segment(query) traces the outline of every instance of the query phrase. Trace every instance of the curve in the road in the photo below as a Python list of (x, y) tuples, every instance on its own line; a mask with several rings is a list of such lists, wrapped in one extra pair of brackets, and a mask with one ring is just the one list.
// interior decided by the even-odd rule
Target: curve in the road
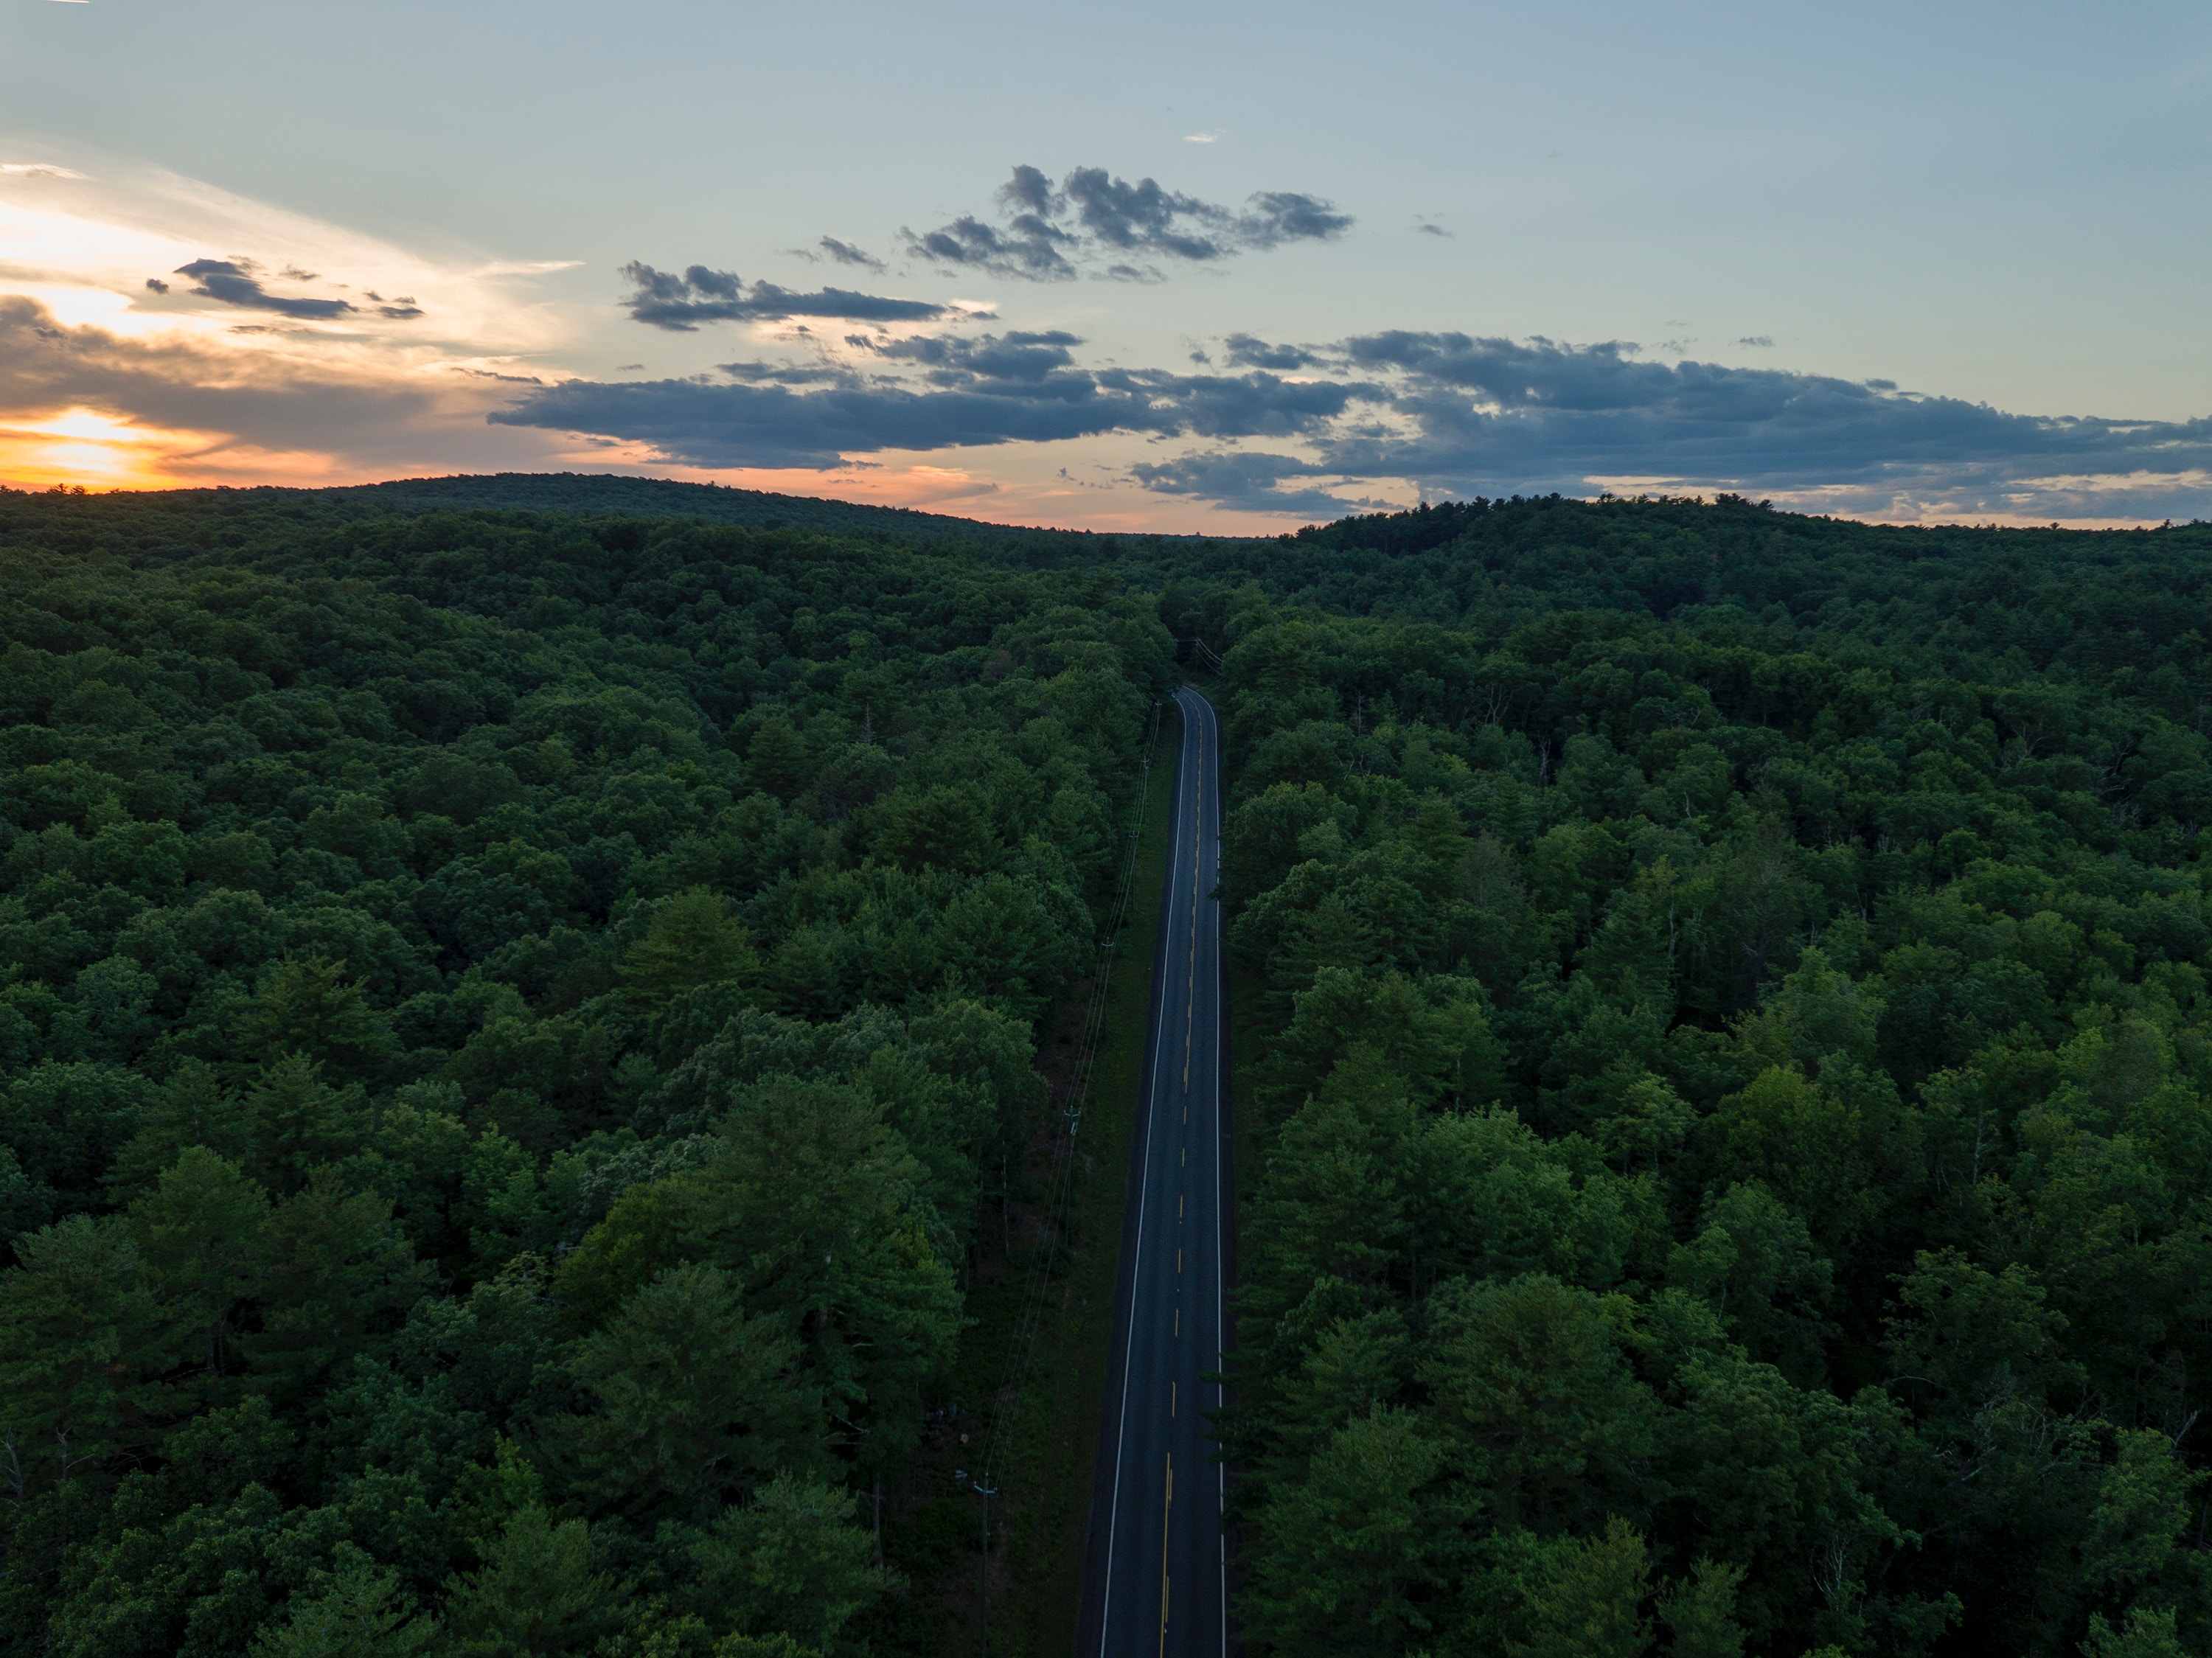
[(1119, 1278), (1116, 1332), (1103, 1429), (1086, 1578), (1082, 1654), (1219, 1658), (1230, 1649), (1226, 1541), (1221, 1526), (1226, 1471), (1217, 1462), (1205, 1412), (1223, 1404), (1220, 1385), (1201, 1379), (1223, 1369), (1230, 1343), (1225, 1297), (1234, 1261), (1229, 1194), (1225, 1023), (1217, 885), (1220, 819), (1219, 722), (1206, 697), (1186, 687), (1176, 691), (1182, 726), (1139, 1127), (1134, 1141)]

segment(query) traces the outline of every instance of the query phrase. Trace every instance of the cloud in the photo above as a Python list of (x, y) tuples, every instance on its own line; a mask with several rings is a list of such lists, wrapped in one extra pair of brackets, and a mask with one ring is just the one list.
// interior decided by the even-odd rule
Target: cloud
[(1148, 177), (1133, 183), (1098, 167), (1076, 167), (1056, 185), (1035, 166), (1019, 165), (997, 192), (998, 223), (965, 214), (928, 233), (901, 232), (908, 252), (932, 262), (1035, 281), (1069, 280), (1087, 267), (1115, 280), (1159, 280), (1160, 271), (1139, 258), (1206, 264), (1297, 240), (1330, 240), (1349, 228), (1353, 220), (1322, 198), (1298, 192), (1260, 191), (1237, 210), (1164, 188)]
[(1760, 349), (1771, 349), (1775, 343), (1771, 337), (1763, 335), (1741, 337), (1736, 343), (1739, 346)]
[(1073, 367), (1072, 348), (1083, 343), (1078, 336), (1060, 331), (1034, 332), (1015, 331), (1002, 336), (962, 337), (925, 336), (881, 343), (857, 337), (851, 341), (884, 360), (910, 361), (927, 366), (929, 380), (940, 385), (970, 384), (982, 380), (1015, 380), (1039, 386), (1053, 375)]
[(1355, 509), (1384, 507), (1392, 503), (1364, 497), (1347, 499), (1318, 489), (1283, 488), (1285, 482), (1327, 476), (1326, 468), (1287, 455), (1253, 451), (1208, 451), (1161, 463), (1139, 463), (1130, 469), (1130, 476), (1145, 489), (1161, 494), (1194, 496), (1236, 509), (1333, 519)]
[[(550, 438), (484, 427), (483, 412), (514, 395), (514, 385), (481, 375), (556, 377), (568, 354), (628, 357), (602, 340), (577, 341), (579, 316), (519, 276), (550, 267), (495, 261), (482, 249), (436, 258), (161, 170), (111, 161), (98, 176), (0, 182), (0, 482), (148, 485), (205, 482), (320, 483), (471, 465), (510, 466), (556, 459)], [(617, 313), (601, 328), (628, 331)]]
[(826, 255), (838, 263), (879, 272), (886, 269), (885, 262), (870, 254), (861, 248), (833, 237), (826, 235), (819, 239), (818, 245)]
[(1435, 222), (1424, 220), (1414, 226), (1415, 233), (1443, 239), (1453, 239), (1455, 234)]
[(1344, 475), (1414, 478), (1432, 490), (1464, 494), (1558, 489), (1585, 492), (1612, 479), (1774, 491), (1851, 489), (1862, 498), (1959, 486), (1989, 494), (2069, 475), (2160, 475), (2179, 479), (2212, 467), (2212, 421), (2152, 422), (2021, 416), (1963, 401), (1808, 374), (1686, 362), (1640, 362), (1634, 347), (1616, 342), (1580, 346), (1446, 333), (1392, 331), (1350, 338), (1335, 349), (1346, 367), (1394, 383), (1392, 430), (1334, 433), (1319, 446), (1322, 461)]
[(66, 167), (47, 163), (0, 163), (0, 178), (48, 178), (70, 180), (85, 180), (88, 175)]
[(1211, 144), (1218, 142), (1223, 135), (1218, 132), (1212, 131), (1204, 131), (1200, 132), (1185, 135), (1183, 142), (1197, 144)]
[(694, 331), (701, 322), (727, 320), (781, 320), (798, 316), (878, 322), (928, 321), (954, 314), (954, 307), (929, 302), (877, 296), (830, 287), (812, 294), (798, 294), (762, 280), (748, 285), (736, 275), (694, 264), (680, 274), (663, 272), (635, 260), (620, 270), (635, 290), (622, 303), (635, 320), (669, 331)]
[(919, 235), (902, 229), (901, 235), (909, 252), (935, 263), (972, 268), (994, 274), (1041, 281), (1073, 279), (1078, 270), (1066, 252), (1078, 249), (1078, 238), (1032, 211), (1014, 214), (1004, 230), (965, 215), (935, 230)]
[(814, 247), (781, 249), (783, 254), (815, 264), (822, 264), (825, 258), (836, 263), (881, 272), (888, 269), (886, 263), (854, 244), (827, 235), (818, 239)]
[(245, 263), (201, 258), (179, 268), (173, 274), (195, 278), (194, 294), (241, 308), (264, 310), (301, 320), (326, 320), (356, 312), (356, 307), (343, 300), (293, 297), (269, 294)]
[(1290, 382), (1273, 374), (1183, 375), (1163, 370), (1084, 369), (1073, 361), (1076, 337), (1056, 331), (979, 337), (933, 337), (878, 343), (854, 337), (869, 357), (912, 374), (871, 375), (840, 365), (726, 364), (723, 372), (739, 383), (719, 386), (696, 379), (623, 385), (577, 380), (534, 393), (487, 416), (494, 424), (542, 428), (646, 445), (669, 460), (706, 467), (836, 467), (847, 455), (1060, 440), (1117, 432), (1212, 439), (1291, 438), (1318, 432), (1378, 389), (1354, 382)]
[(46, 307), (27, 297), (0, 295), (0, 417), (19, 424), (77, 407), (100, 410), (122, 423), (208, 434), (200, 446), (212, 450), (229, 441), (284, 451), (316, 442), (349, 446), (367, 438), (381, 447), (393, 433), (433, 413), (435, 390), (421, 383), (375, 380), (337, 364), (318, 368), (289, 354), (232, 348), (210, 341), (181, 338), (133, 340), (98, 327), (62, 325)]
[(544, 428), (644, 446), (666, 460), (705, 467), (835, 467), (848, 457), (1135, 434), (1154, 441), (1195, 440), (1198, 451), (1147, 459), (1126, 474), (1145, 489), (1250, 512), (1312, 516), (1377, 504), (1357, 487), (1448, 495), (1726, 489), (1802, 499), (1818, 508), (1879, 513), (1976, 510), (2017, 517), (2052, 501), (2056, 516), (2188, 515), (2212, 498), (2212, 421), (2161, 422), (2031, 416), (1832, 377), (1687, 361), (1651, 361), (1621, 341), (1586, 345), (1395, 330), (1313, 348), (1230, 335), (1225, 374), (1084, 364), (1077, 335), (1013, 330), (996, 335), (848, 336), (850, 359), (726, 364), (724, 385), (701, 379), (622, 386), (577, 380), (532, 392), (489, 417), (496, 424)]
[(1287, 240), (1329, 240), (1351, 228), (1353, 220), (1322, 198), (1302, 193), (1261, 191), (1249, 198), (1248, 210), (1239, 220), (1239, 233), (1247, 246), (1270, 250)]
[[(2212, 422), (2024, 416), (1868, 380), (1700, 362), (1616, 341), (1584, 344), (1422, 329), (1279, 341), (1249, 332), (1170, 344), (1172, 367), (1100, 363), (1077, 331), (972, 323), (973, 308), (827, 288), (803, 293), (708, 269), (628, 271), (643, 319), (678, 333), (713, 320), (783, 320), (806, 344), (787, 361), (679, 363), (687, 378), (563, 379), (639, 349), (621, 309), (569, 307), (504, 280), (568, 264), (495, 263), (483, 250), (449, 264), (162, 173), (70, 179), (57, 173), (0, 189), (0, 478), (23, 481), (313, 483), (474, 466), (588, 463), (626, 468), (790, 468), (780, 489), (844, 463), (957, 466), (954, 451), (990, 454), (969, 494), (1080, 458), (1091, 523), (1134, 511), (1150, 524), (1211, 501), (1235, 513), (1306, 518), (1425, 495), (1741, 491), (1816, 510), (1876, 517), (2112, 520), (2212, 516)], [(981, 264), (1026, 248), (1042, 274), (1149, 277), (1279, 242), (1335, 234), (1336, 210), (1310, 197), (1258, 194), (1236, 210), (1093, 168), (1057, 179), (1018, 168), (963, 246)]]
[(1298, 346), (1271, 343), (1242, 332), (1231, 334), (1224, 342), (1228, 362), (1234, 367), (1247, 367), (1280, 370), (1291, 370), (1312, 366), (1321, 360), (1313, 353)]

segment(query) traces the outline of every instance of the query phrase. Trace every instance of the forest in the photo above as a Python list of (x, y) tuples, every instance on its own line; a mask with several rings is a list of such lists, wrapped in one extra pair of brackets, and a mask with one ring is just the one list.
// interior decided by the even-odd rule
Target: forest
[(1085, 979), (1107, 919), (1151, 709), (1179, 675), (1215, 698), (1227, 735), (1223, 872), (1243, 1113), (1233, 1399), (1217, 1426), (1234, 1474), (1240, 1623), (1254, 1654), (1759, 1658), (2212, 1653), (2212, 921), (2199, 865), (2212, 846), (2212, 525), (2129, 531), (1882, 528), (1735, 500), (1479, 500), (1243, 541), (1046, 534), (636, 480), (514, 478), (348, 490), (0, 497), (0, 1650), (12, 1654), (805, 1654), (951, 1650), (917, 1598), (927, 1569), (877, 1517), (933, 1429), (1048, 1095), (1039, 1033)]
[(1237, 1394), (1223, 1436), (1240, 1470), (1246, 1634), (1265, 1653), (1613, 1655), (2174, 1654), (2212, 1649), (2204, 1408), (2212, 1365), (2212, 936), (2201, 868), (2212, 837), (2210, 527), (2133, 532), (1893, 531), (1795, 518), (1730, 501), (1483, 503), (1314, 530), (1282, 547), (1272, 583), (1231, 549), (1164, 592), (1168, 622), (1220, 651), (1232, 780), (1222, 885), (1247, 1003), (1262, 1163), (1243, 1198)]
[(702, 523), (500, 513), (356, 515), (284, 504), (0, 496), (0, 1474), (7, 1483), (0, 1646), (20, 1654), (792, 1653), (902, 1649), (876, 1506), (939, 1406), (968, 1280), (1043, 1094), (1033, 1025), (1088, 966), (1149, 708), (1171, 653), (1153, 610), (1117, 580), (991, 566), (963, 552)]

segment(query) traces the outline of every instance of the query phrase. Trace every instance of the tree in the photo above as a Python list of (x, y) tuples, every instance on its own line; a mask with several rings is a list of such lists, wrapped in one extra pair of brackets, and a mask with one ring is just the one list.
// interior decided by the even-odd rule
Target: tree
[(761, 968), (743, 926), (729, 914), (722, 897), (703, 888), (694, 888), (667, 901), (655, 912), (644, 936), (630, 946), (623, 958), (621, 974), (635, 996), (649, 1005), (660, 1006), (687, 989), (726, 982), (747, 985), (758, 978)]
[(1745, 1575), (1745, 1569), (1701, 1557), (1693, 1564), (1692, 1572), (1660, 1597), (1657, 1608), (1671, 1635), (1668, 1649), (1671, 1658), (1742, 1658), (1747, 1636), (1735, 1618), (1735, 1594)]
[(1734, 1180), (1762, 1182), (1793, 1212), (1804, 1218), (1826, 1253), (1834, 1255), (1856, 1242), (1893, 1196), (1892, 1188), (1877, 1177), (1882, 1163), (1879, 1127), (1861, 1106), (1790, 1066), (1772, 1066), (1762, 1072), (1742, 1091), (1728, 1098), (1703, 1127), (1722, 1170)]
[(1912, 1391), (1955, 1410), (2005, 1391), (2014, 1380), (2042, 1393), (2080, 1381), (2079, 1371), (2057, 1357), (2057, 1340), (2068, 1327), (2063, 1315), (2047, 1306), (2044, 1290), (2029, 1269), (2015, 1263), (1992, 1275), (1953, 1248), (1916, 1254), (1913, 1272), (1900, 1283), (1898, 1313), (1889, 1320), (1891, 1363)]
[(276, 1057), (252, 1078), (242, 1102), (242, 1112), (251, 1127), (250, 1151), (243, 1165), (275, 1192), (295, 1191), (319, 1168), (353, 1152), (366, 1137), (366, 1105), (358, 1090), (337, 1090), (324, 1080), (318, 1063), (296, 1051)]
[(950, 1270), (938, 1252), (939, 1222), (918, 1203), (921, 1169), (871, 1099), (854, 1088), (774, 1078), (735, 1092), (723, 1130), (724, 1151), (708, 1168), (629, 1187), (562, 1265), (558, 1285), (578, 1316), (596, 1327), (666, 1268), (696, 1261), (720, 1266), (739, 1288), (750, 1315), (775, 1315), (803, 1336), (806, 1375), (822, 1394), (836, 1436), (851, 1442), (867, 1465), (884, 1467), (914, 1445), (921, 1430), (923, 1388), (952, 1357), (960, 1305)]
[(439, 1635), (435, 1619), (416, 1615), (414, 1597), (403, 1591), (396, 1573), (378, 1570), (366, 1554), (347, 1544), (344, 1560), (337, 1571), (318, 1571), (313, 1587), (289, 1600), (284, 1621), (264, 1629), (252, 1649), (257, 1658), (404, 1658), (429, 1648)]
[(1610, 1516), (1601, 1533), (1585, 1538), (1558, 1538), (1541, 1546), (1528, 1590), (1526, 1637), (1509, 1647), (1515, 1658), (1639, 1658), (1651, 1645), (1651, 1625), (1639, 1613), (1648, 1593), (1649, 1554), (1644, 1538), (1619, 1516)]
[(1657, 1424), (1655, 1403), (1625, 1362), (1624, 1308), (1543, 1275), (1533, 1274), (1505, 1283), (1448, 1283), (1431, 1298), (1434, 1345), (1418, 1373), (1431, 1394), (1456, 1458), (1503, 1523), (1550, 1527), (1591, 1521), (1613, 1503), (1633, 1498), (1638, 1467), (1650, 1452)]
[(1824, 1369), (1823, 1343), (1831, 1330), (1822, 1315), (1832, 1289), (1832, 1266), (1815, 1252), (1807, 1225), (1760, 1186), (1734, 1184), (1705, 1206), (1705, 1227), (1691, 1242), (1675, 1247), (1668, 1260), (1668, 1282), (1707, 1298), (1754, 1357), (1775, 1364), (1801, 1385), (1817, 1385)]
[(240, 1339), (252, 1370), (282, 1395), (294, 1398), (348, 1360), (415, 1301), (429, 1282), (428, 1266), (416, 1261), (385, 1199), (373, 1193), (349, 1193), (336, 1169), (317, 1168), (303, 1188), (277, 1205), (264, 1230), (256, 1291), (262, 1308), (261, 1329)]
[(623, 1625), (622, 1590), (608, 1575), (593, 1570), (590, 1528), (581, 1518), (555, 1523), (542, 1507), (518, 1512), (489, 1550), (483, 1567), (447, 1582), (447, 1619), (455, 1650), (467, 1658), (544, 1658), (586, 1654)]
[(1280, 1492), (1250, 1523), (1249, 1593), (1246, 1606), (1248, 1637), (1292, 1658), (1363, 1658), (1415, 1649), (1432, 1626), (1429, 1608), (1433, 1590), (1448, 1578), (1455, 1553), (1452, 1509), (1442, 1493), (1430, 1488), (1443, 1461), (1410, 1412), (1383, 1409), (1344, 1427), (1315, 1458), (1309, 1479)]
[(137, 1117), (136, 1132), (106, 1170), (103, 1181), (112, 1193), (123, 1197), (149, 1190), (186, 1147), (200, 1146), (241, 1167), (257, 1151), (255, 1123), (235, 1095), (225, 1089), (214, 1066), (202, 1060), (188, 1059), (179, 1066)]
[(2091, 1615), (2088, 1637), (2077, 1649), (2084, 1658), (2179, 1658), (2187, 1650), (2177, 1635), (2177, 1614), (2171, 1609), (2130, 1608), (2122, 1626), (2117, 1629), (2101, 1615)]
[(604, 1503), (634, 1515), (659, 1513), (701, 1523), (774, 1469), (816, 1460), (823, 1430), (818, 1389), (798, 1373), (802, 1348), (785, 1316), (747, 1315), (736, 1284), (713, 1265), (684, 1265), (666, 1270), (632, 1295), (612, 1321), (585, 1339), (573, 1363), (577, 1380), (595, 1398), (595, 1412), (575, 1421), (568, 1438), (584, 1484)]
[(32, 1488), (93, 1470), (112, 1451), (149, 1439), (170, 1394), (159, 1378), (176, 1352), (176, 1327), (143, 1281), (136, 1252), (122, 1226), (80, 1214), (16, 1241), (17, 1266), (0, 1276), (0, 1471), (21, 1500)]
[(991, 866), (1000, 852), (988, 820), (971, 789), (941, 785), (927, 790), (912, 788), (896, 791), (879, 806), (874, 847), (878, 855), (912, 872), (931, 867), (970, 872)]
[(755, 728), (747, 749), (747, 772), (753, 783), (781, 800), (790, 801), (801, 792), (813, 770), (804, 744), (787, 714), (777, 708)]
[(239, 1023), (238, 1047), (247, 1065), (275, 1068), (288, 1056), (298, 1055), (342, 1081), (371, 1077), (390, 1059), (394, 1043), (387, 1023), (368, 1004), (366, 978), (344, 979), (344, 964), (321, 955), (280, 962)]
[(40, 1063), (9, 1078), (0, 1088), (0, 1140), (15, 1152), (29, 1183), (65, 1195), (62, 1207), (76, 1207), (94, 1191), (109, 1160), (137, 1132), (155, 1093), (144, 1077), (115, 1064), (89, 1061), (72, 1064)]
[(130, 1230), (150, 1284), (201, 1331), (198, 1357), (210, 1381), (226, 1371), (233, 1310), (257, 1285), (263, 1232), (271, 1212), (266, 1191), (230, 1163), (202, 1146), (191, 1146), (161, 1176), (156, 1190), (135, 1202), (128, 1212)]
[(748, 1505), (726, 1514), (690, 1552), (700, 1574), (695, 1593), (702, 1608), (742, 1637), (788, 1635), (806, 1650), (828, 1655), (844, 1625), (882, 1594), (890, 1580), (876, 1563), (870, 1533), (855, 1523), (853, 1496), (819, 1481), (800, 1481), (787, 1472), (761, 1489)]

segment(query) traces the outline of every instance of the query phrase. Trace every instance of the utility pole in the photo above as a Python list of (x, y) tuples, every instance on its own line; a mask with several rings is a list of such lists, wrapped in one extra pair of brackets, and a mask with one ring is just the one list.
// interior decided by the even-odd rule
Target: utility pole
[(985, 1484), (988, 1477), (988, 1471), (980, 1471), (971, 1482), (972, 1487), (983, 1497), (982, 1515), (981, 1607), (981, 1658), (988, 1658), (988, 1617), (990, 1533), (989, 1505), (991, 1497), (998, 1494), (1000, 1488)]

